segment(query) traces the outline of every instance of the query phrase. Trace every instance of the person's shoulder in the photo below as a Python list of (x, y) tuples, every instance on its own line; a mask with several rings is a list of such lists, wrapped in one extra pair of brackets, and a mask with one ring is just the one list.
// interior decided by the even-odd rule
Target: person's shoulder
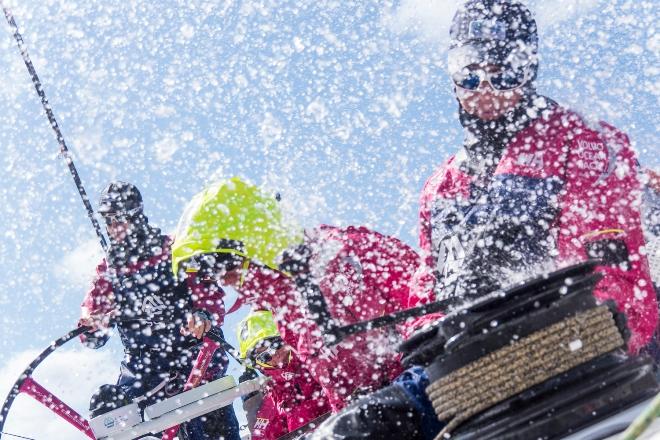
[(561, 128), (564, 133), (572, 139), (590, 138), (597, 137), (606, 142), (615, 144), (618, 149), (629, 147), (629, 138), (624, 132), (607, 122), (584, 114), (577, 110), (565, 107), (556, 103), (546, 116), (545, 120), (549, 121), (551, 126), (556, 126)]
[(462, 155), (465, 154), (463, 148), (456, 153), (450, 156), (446, 159), (439, 165), (436, 167), (431, 175), (426, 181), (426, 185), (432, 184), (437, 181), (442, 179), (442, 175), (443, 176), (453, 169), (457, 161), (461, 159)]
[(608, 122), (600, 119), (590, 117), (576, 111), (564, 109), (565, 116), (570, 123), (569, 128), (571, 128), (571, 136), (574, 146), (584, 149), (598, 150), (604, 148), (611, 155), (618, 155), (632, 150), (629, 137), (626, 133)]
[(565, 134), (577, 130), (585, 129), (589, 127), (588, 118), (576, 111), (564, 106), (549, 98), (544, 96), (538, 96), (531, 101), (532, 104), (528, 110), (526, 115), (531, 118), (529, 125), (522, 131), (527, 134), (532, 131), (542, 135), (552, 135)]
[(106, 258), (102, 258), (96, 267), (96, 273), (99, 275), (105, 274), (108, 270), (108, 264)]
[(455, 165), (461, 160), (462, 155), (466, 154), (462, 148), (459, 152), (451, 156), (441, 163), (425, 181), (422, 192), (423, 194), (429, 191), (434, 191), (441, 187), (443, 182), (458, 170)]
[(550, 126), (557, 127), (566, 142), (574, 149), (591, 151), (595, 154), (615, 156), (632, 151), (629, 138), (626, 133), (607, 122), (584, 114), (578, 111), (556, 104), (547, 118)]
[(588, 128), (585, 118), (579, 113), (561, 105), (551, 99), (544, 97), (538, 97), (533, 101), (534, 105), (528, 113), (531, 120), (528, 126), (520, 132), (526, 137), (533, 136), (540, 136), (544, 138), (562, 136), (560, 137), (570, 136), (574, 133)]
[(162, 234), (157, 237), (156, 241), (150, 248), (151, 251), (150, 254), (146, 259), (146, 263), (151, 265), (165, 263), (167, 261), (168, 265), (171, 258), (172, 246), (174, 240), (173, 236), (169, 235)]
[(326, 249), (331, 248), (338, 249), (338, 246), (342, 246), (345, 248), (358, 249), (362, 248), (361, 244), (365, 242), (372, 242), (376, 243), (385, 238), (383, 234), (366, 226), (359, 225), (335, 226), (323, 224), (317, 227), (314, 231), (309, 234), (314, 236), (313, 242), (317, 243)]
[(147, 267), (158, 266), (164, 264), (170, 264), (171, 256), (171, 248), (173, 241), (173, 237), (161, 234), (157, 236), (155, 241), (150, 242), (149, 248), (149, 252), (141, 257), (139, 260), (129, 265), (128, 270), (133, 272), (141, 270)]

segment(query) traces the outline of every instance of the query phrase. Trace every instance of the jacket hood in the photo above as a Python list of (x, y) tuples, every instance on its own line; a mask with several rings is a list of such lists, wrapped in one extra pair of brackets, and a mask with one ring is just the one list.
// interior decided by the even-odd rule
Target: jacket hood
[(302, 242), (302, 230), (284, 220), (282, 212), (275, 197), (267, 194), (257, 187), (236, 177), (212, 185), (196, 195), (186, 207), (178, 225), (172, 249), (173, 272), (178, 273), (180, 264), (194, 256), (209, 253), (232, 253), (267, 266), (273, 269), (277, 269), (276, 257), (287, 247)]

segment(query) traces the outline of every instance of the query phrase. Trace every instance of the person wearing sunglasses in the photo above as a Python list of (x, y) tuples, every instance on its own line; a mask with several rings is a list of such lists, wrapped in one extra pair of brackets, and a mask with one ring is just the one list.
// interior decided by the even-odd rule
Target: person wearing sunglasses
[(292, 347), (286, 344), (281, 337), (271, 312), (262, 310), (252, 312), (239, 324), (237, 333), (239, 344), (240, 357), (248, 365), (257, 370), (270, 379), (265, 385), (261, 402), (254, 416), (248, 415), (248, 420), (254, 420), (250, 425), (252, 440), (275, 440), (312, 422), (331, 410), (321, 388), (304, 367), (293, 351)]
[[(205, 285), (194, 286), (196, 295), (191, 295), (186, 284), (179, 283), (171, 270), (171, 247), (172, 239), (150, 224), (144, 212), (142, 196), (136, 186), (128, 182), (116, 181), (109, 184), (101, 194), (98, 211), (105, 223), (109, 241), (107, 256), (97, 268), (97, 275), (82, 304), (82, 316), (77, 325), (91, 328), (80, 336), (86, 346), (96, 349), (103, 346), (110, 337), (110, 328), (116, 328), (125, 351), (117, 384), (103, 385), (93, 396), (90, 403), (90, 416), (95, 417), (132, 401), (151, 403), (181, 391), (199, 350), (203, 333), (213, 325), (221, 326), (224, 313), (221, 292), (216, 289), (204, 289)], [(191, 440), (198, 440), (223, 437), (228, 440), (239, 439), (239, 426), (232, 407), (226, 407), (186, 423), (183, 430)], [(213, 380), (223, 376), (229, 360), (224, 352), (217, 351), (204, 380)]]
[[(635, 156), (627, 136), (608, 124), (588, 125), (582, 117), (537, 92), (536, 79), (539, 66), (537, 27), (530, 10), (517, 0), (469, 0), (462, 3), (450, 27), (449, 70), (465, 135), (462, 147), (429, 177), (421, 194), (420, 235), (423, 262), (415, 275), (413, 287), (422, 297), (433, 291), (434, 299), (445, 302), (449, 310), (507, 285), (589, 258), (599, 258), (601, 278), (594, 295), (603, 300), (612, 298), (626, 315), (631, 334), (627, 349), (634, 354), (647, 345), (656, 327), (658, 310), (645, 254), (638, 200), (642, 196)], [(388, 386), (357, 401), (331, 417), (305, 440), (325, 440), (390, 439), (395, 431), (396, 437), (412, 440), (436, 440), (445, 423), (438, 419), (425, 389), (430, 385), (426, 369), (413, 365)], [(401, 347), (405, 357), (413, 354), (415, 349), (432, 349), (412, 344)], [(500, 437), (515, 431), (515, 425), (499, 432)], [(437, 314), (426, 317), (430, 325), (442, 315)], [(481, 414), (498, 414), (490, 407)], [(422, 332), (410, 340), (425, 336)]]
[(604, 275), (594, 294), (601, 299), (613, 299), (626, 314), (632, 332), (629, 347), (635, 353), (648, 342), (656, 326), (657, 306), (645, 253), (638, 199), (641, 194), (634, 152), (626, 135), (606, 123), (589, 124), (578, 114), (561, 106), (538, 92), (536, 79), (539, 66), (537, 26), (530, 10), (517, 0), (468, 0), (461, 6), (452, 22), (447, 63), (465, 136), (462, 147), (435, 171), (425, 184), (421, 196), (419, 240), (424, 262), (415, 277), (415, 289), (419, 292), (432, 291), (435, 299), (446, 301), (449, 308), (519, 280), (590, 258), (600, 258), (603, 264), (597, 269)]

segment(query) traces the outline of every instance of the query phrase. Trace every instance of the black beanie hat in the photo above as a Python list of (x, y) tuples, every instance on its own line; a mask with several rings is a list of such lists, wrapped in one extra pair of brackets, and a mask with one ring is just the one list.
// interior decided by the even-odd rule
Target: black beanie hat
[(450, 30), (449, 67), (450, 75), (469, 65), (487, 63), (517, 69), (531, 68), (533, 72), (532, 79), (535, 78), (538, 65), (538, 39), (536, 23), (529, 9), (520, 2), (513, 0), (468, 0), (458, 11), (454, 17)]

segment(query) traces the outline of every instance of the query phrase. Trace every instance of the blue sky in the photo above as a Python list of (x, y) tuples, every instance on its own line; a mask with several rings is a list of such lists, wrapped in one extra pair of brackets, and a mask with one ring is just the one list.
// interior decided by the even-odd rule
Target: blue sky
[[(207, 183), (237, 174), (281, 192), (285, 204), (303, 226), (320, 224), (365, 224), (416, 245), (417, 197), (426, 176), (461, 144), (461, 135), (449, 79), (444, 71), (446, 36), (455, 2), (446, 0), (358, 1), (138, 1), (128, 2), (29, 0), (16, 5), (14, 13), (87, 190), (93, 199), (109, 180), (117, 178), (134, 182), (142, 189), (149, 218), (166, 231), (172, 231), (186, 201)], [(6, 24), (0, 40), (0, 127), (1, 137), (0, 238), (0, 366), (13, 373), (29, 350), (40, 348), (75, 325), (80, 302), (100, 251), (91, 228), (27, 74)], [(539, 91), (594, 118), (604, 119), (629, 133), (644, 164), (658, 168), (658, 58), (660, 39), (654, 32), (658, 17), (655, 1), (538, 0), (529, 3), (539, 19), (542, 58)], [(115, 366), (100, 369), (99, 383), (114, 381)]]

